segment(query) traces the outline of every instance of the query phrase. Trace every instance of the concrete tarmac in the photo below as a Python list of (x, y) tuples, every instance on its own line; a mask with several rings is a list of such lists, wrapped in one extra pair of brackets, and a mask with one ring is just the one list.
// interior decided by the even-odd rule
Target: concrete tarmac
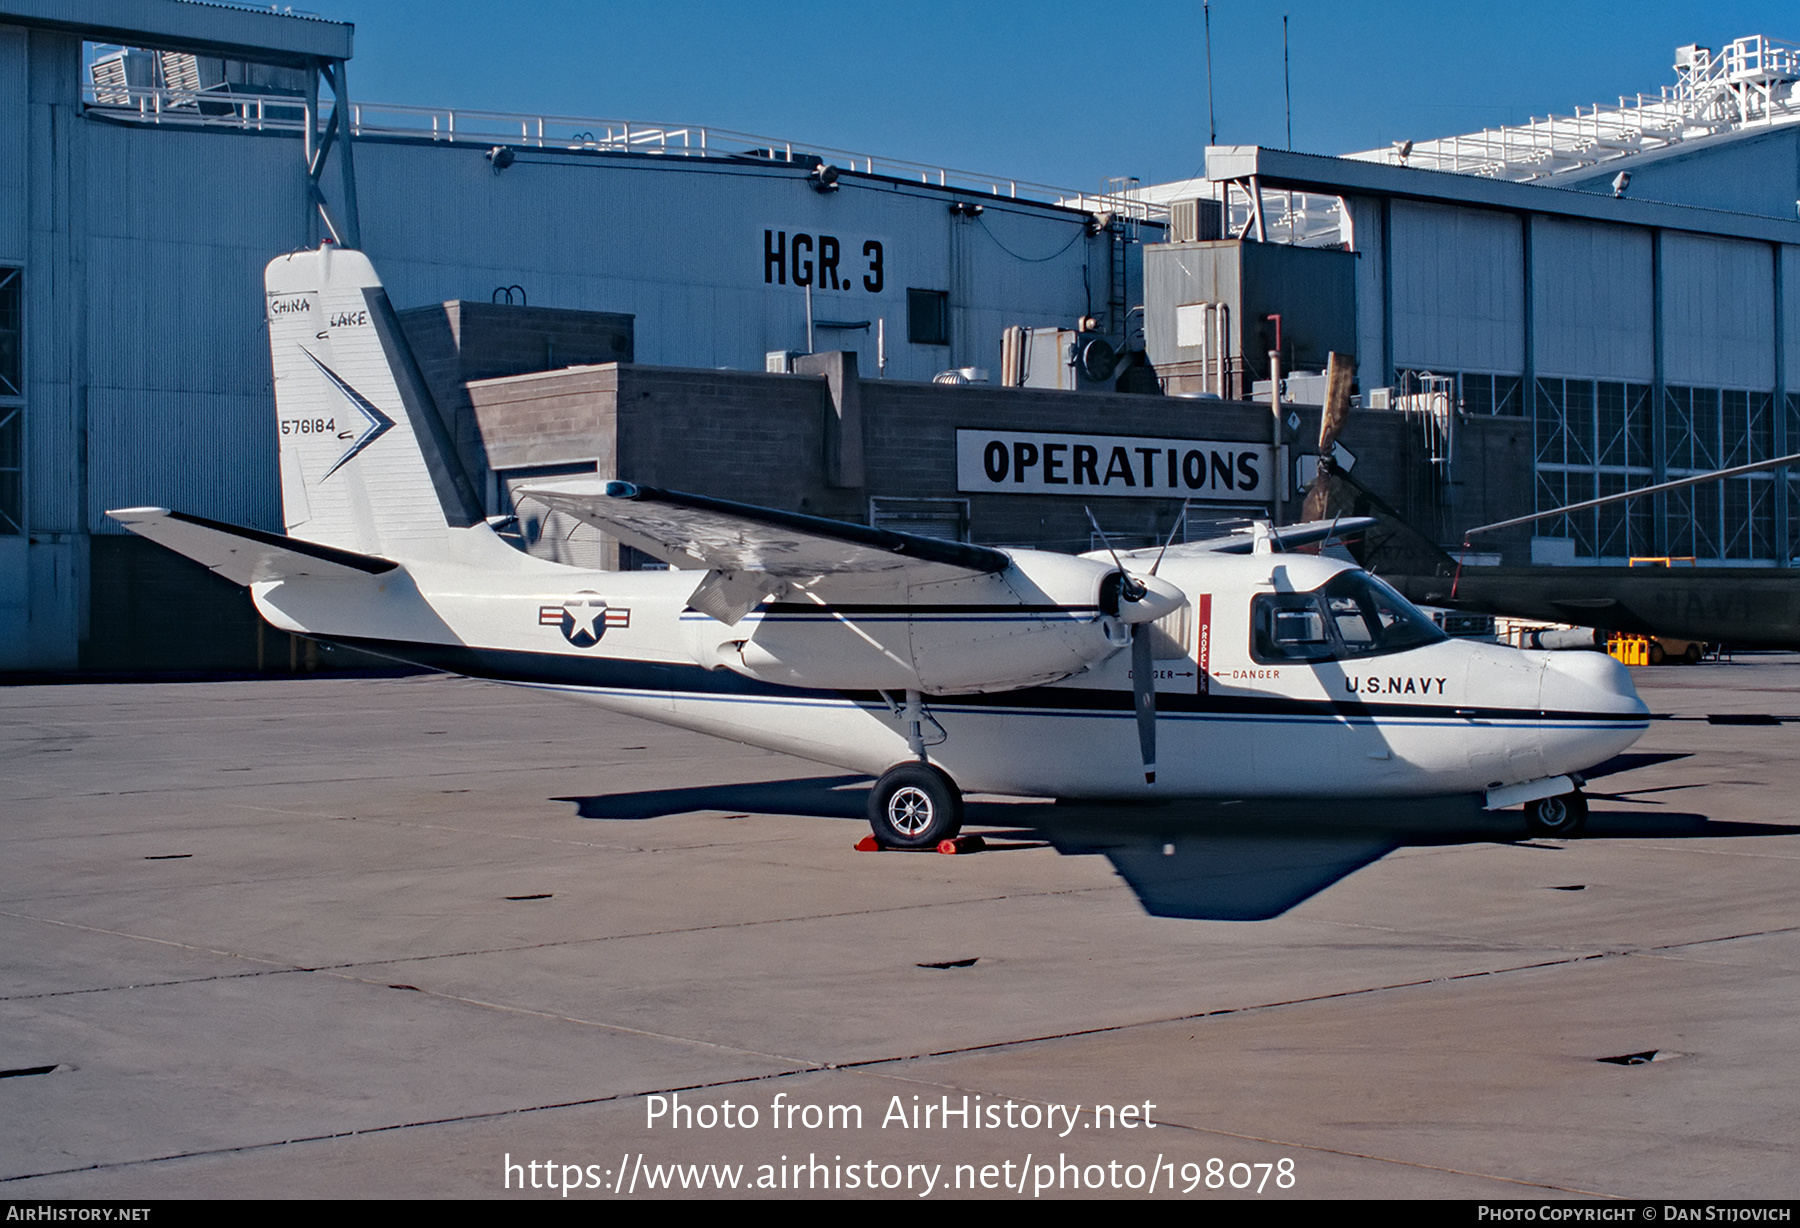
[(1793, 1197), (1800, 1124), (1800, 656), (1753, 656), (1726, 663), (1633, 671), (1658, 720), (1635, 749), (1595, 778), (1586, 839), (1527, 839), (1519, 812), (1484, 814), (1470, 801), (1076, 807), (976, 798), (969, 823), (992, 847), (973, 856), (857, 852), (867, 780), (530, 692), (442, 677), (0, 687), (0, 1197), (55, 1198), (488, 1196), (650, 1198), (703, 1194), (912, 1197)]

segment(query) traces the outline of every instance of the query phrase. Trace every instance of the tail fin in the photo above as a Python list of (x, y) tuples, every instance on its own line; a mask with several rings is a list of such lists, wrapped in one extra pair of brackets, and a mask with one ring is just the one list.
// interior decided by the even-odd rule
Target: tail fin
[(370, 261), (361, 252), (327, 246), (278, 258), (265, 268), (266, 307), (274, 378), (285, 526), (289, 535), (331, 547), (390, 558), (436, 557), (444, 553), (447, 527), (464, 528), (482, 521), (480, 501), (462, 466)]

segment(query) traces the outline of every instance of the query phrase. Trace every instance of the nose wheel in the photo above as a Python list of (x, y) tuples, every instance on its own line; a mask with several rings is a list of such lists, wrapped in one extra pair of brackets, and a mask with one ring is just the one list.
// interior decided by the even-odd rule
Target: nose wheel
[(904, 849), (929, 849), (959, 833), (962, 823), (962, 800), (959, 788), (945, 773), (925, 763), (900, 764), (884, 773), (871, 792), (867, 813), (876, 840), (885, 847)]
[(1533, 835), (1564, 838), (1575, 838), (1584, 830), (1588, 815), (1588, 805), (1584, 796), (1579, 791), (1536, 800), (1526, 804), (1525, 815), (1527, 828)]

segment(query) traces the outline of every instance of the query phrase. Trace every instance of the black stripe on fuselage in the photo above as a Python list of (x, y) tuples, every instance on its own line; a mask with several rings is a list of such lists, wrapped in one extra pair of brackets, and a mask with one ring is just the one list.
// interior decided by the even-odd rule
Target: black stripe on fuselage
[[(683, 694), (699, 697), (840, 699), (849, 702), (887, 706), (887, 699), (877, 690), (827, 691), (759, 681), (726, 669), (707, 669), (701, 665), (348, 637), (319, 637), (347, 647), (436, 670), (480, 679), (545, 686)], [(1308, 700), (1277, 696), (1156, 693), (1159, 712), (1262, 717), (1282, 716), (1465, 719), (1471, 721), (1551, 721), (1641, 723), (1647, 718), (1633, 714), (1353, 701)], [(927, 696), (928, 705), (1001, 711), (1042, 710), (1103, 713), (1135, 711), (1131, 691), (1040, 686), (1011, 691)]]
[(1076, 617), (1090, 618), (1100, 612), (1098, 605), (1028, 604), (986, 604), (964, 603), (934, 604), (876, 603), (863, 604), (837, 603), (822, 605), (809, 603), (775, 602), (760, 607), (751, 613), (781, 617), (801, 615), (824, 616), (997, 614), (1037, 615), (1060, 614)]

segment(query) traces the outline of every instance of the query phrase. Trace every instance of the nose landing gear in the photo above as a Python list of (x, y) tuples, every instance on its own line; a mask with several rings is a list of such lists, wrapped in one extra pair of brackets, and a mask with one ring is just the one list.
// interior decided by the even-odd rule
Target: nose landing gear
[(1533, 835), (1564, 838), (1575, 838), (1584, 830), (1588, 815), (1587, 799), (1578, 791), (1532, 801), (1525, 806), (1526, 827)]

